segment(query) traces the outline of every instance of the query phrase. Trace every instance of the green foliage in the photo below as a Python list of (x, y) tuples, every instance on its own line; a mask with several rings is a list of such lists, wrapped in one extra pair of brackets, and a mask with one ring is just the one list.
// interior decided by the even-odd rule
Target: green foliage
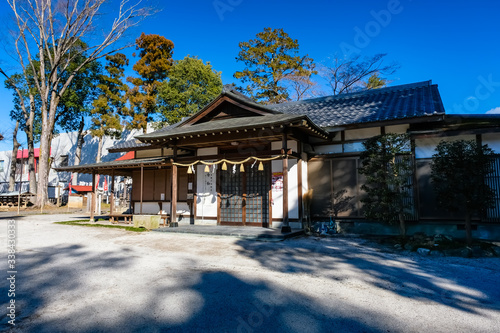
[(288, 89), (284, 84), (287, 80), (309, 79), (312, 74), (316, 74), (314, 67), (313, 60), (307, 56), (299, 56), (299, 46), (298, 41), (290, 38), (288, 34), (281, 29), (277, 29), (265, 28), (264, 31), (257, 34), (255, 39), (245, 42), (239, 42), (240, 51), (236, 60), (243, 62), (246, 66), (243, 71), (238, 71), (234, 74), (234, 78), (241, 79), (243, 83), (250, 83), (244, 90), (254, 99), (264, 104), (272, 104), (285, 102), (290, 100)]
[(375, 89), (382, 88), (386, 86), (387, 86), (387, 79), (381, 78), (378, 73), (374, 73), (368, 78), (367, 82), (364, 83), (365, 87), (365, 89)]
[[(56, 125), (53, 130), (53, 134), (57, 134), (60, 130), (65, 131), (72, 131), (78, 129), (81, 117), (89, 114), (92, 100), (96, 99), (98, 81), (101, 70), (100, 64), (96, 61), (88, 62), (78, 70), (75, 70), (86, 61), (87, 57), (85, 50), (86, 44), (81, 41), (77, 41), (70, 49), (61, 61), (68, 61), (68, 69), (58, 74), (63, 82), (67, 81), (70, 75), (74, 76), (70, 84), (64, 92), (58, 104), (55, 120)], [(20, 128), (25, 132), (29, 116), (30, 104), (30, 96), (33, 96), (34, 119), (33, 122), (33, 138), (34, 142), (40, 141), (42, 119), (40, 110), (41, 106), (41, 97), (38, 91), (35, 87), (31, 66), (28, 66), (26, 75), (20, 74), (13, 74), (10, 79), (5, 82), (6, 88), (13, 90), (13, 97), (14, 107), (10, 114), (12, 120), (20, 120)], [(23, 97), (24, 106), (26, 111), (23, 111), (21, 100), (19, 96), (14, 89), (13, 84), (20, 90)], [(35, 68), (39, 68), (40, 64), (37, 59), (34, 63)], [(47, 62), (46, 66), (50, 66)]]
[(100, 82), (97, 87), (100, 93), (98, 97), (92, 104), (94, 108), (91, 111), (91, 119), (92, 123), (90, 131), (93, 136), (101, 138), (104, 136), (111, 136), (117, 138), (121, 135), (122, 127), (120, 121), (120, 115), (128, 112), (126, 105), (126, 94), (128, 87), (122, 80), (124, 77), (124, 67), (128, 65), (128, 60), (124, 54), (118, 53), (106, 56), (107, 64), (105, 68), (107, 75), (102, 74), (99, 78)]
[(135, 129), (141, 129), (145, 132), (147, 128), (147, 123), (155, 120), (154, 116), (158, 112), (157, 101), (158, 89), (162, 82), (166, 79), (173, 62), (172, 57), (174, 45), (171, 41), (162, 36), (153, 34), (147, 35), (143, 33), (136, 41), (136, 49), (140, 50), (139, 55), (140, 58), (133, 67), (140, 77), (128, 77), (127, 81), (133, 84), (133, 88), (129, 90), (127, 96), (130, 103), (130, 108), (127, 115), (131, 118), (128, 122), (128, 128)]
[(361, 188), (366, 192), (366, 196), (361, 200), (364, 204), (363, 208), (365, 213), (366, 217), (379, 220), (388, 223), (395, 223), (399, 221), (402, 233), (404, 236), (404, 213), (408, 212), (411, 207), (410, 200), (409, 201), (412, 185), (411, 179), (412, 173), (411, 142), (409, 136), (405, 134), (396, 134), (391, 133), (374, 137), (364, 142), (365, 151), (361, 155), (363, 165), (359, 169), (359, 173), (366, 175), (366, 182)]
[[(11, 90), (13, 95), (13, 108), (10, 112), (10, 118), (15, 121), (19, 121), (19, 128), (26, 133), (30, 133), (29, 124), (30, 101), (29, 99), (30, 93), (35, 96), (38, 96), (33, 86), (33, 83), (28, 84), (24, 75), (20, 74), (14, 74), (7, 80), (5, 80), (5, 87)], [(41, 114), (35, 112), (33, 122), (33, 132), (32, 134), (34, 143), (39, 142), (41, 131)], [(40, 98), (34, 98), (32, 107), (39, 110), (40, 104)], [(18, 88), (22, 96), (22, 100), (14, 88), (14, 84)], [(23, 107), (23, 102), (24, 104), (24, 110)], [(28, 77), (32, 77), (28, 75)]]
[(68, 80), (70, 75), (75, 75), (70, 84), (61, 97), (58, 107), (56, 117), (56, 132), (58, 127), (64, 131), (74, 131), (78, 129), (81, 117), (89, 116), (92, 103), (95, 99), (98, 93), (98, 89), (99, 79), (102, 72), (102, 68), (99, 62), (95, 60), (84, 64), (77, 72), (77, 68), (87, 61), (87, 45), (81, 41), (77, 41), (70, 49), (63, 60), (69, 61), (68, 68), (59, 74), (61, 81), (60, 85)]
[(479, 214), (483, 213), (486, 209), (494, 206), (494, 192), (484, 181), (485, 177), (493, 171), (493, 152), (487, 145), (479, 146), (475, 140), (460, 140), (451, 142), (441, 141), (436, 148), (436, 152), (432, 158), (432, 167), (431, 178), (436, 195), (438, 204), (442, 207), (451, 211), (460, 211), (462, 208), (471, 214), (475, 213)]
[(179, 121), (184, 117), (189, 116), (198, 111), (210, 102), (222, 92), (222, 86), (221, 73), (213, 70), (209, 62), (205, 65), (202, 60), (195, 57), (186, 56), (183, 60), (176, 61), (168, 74), (168, 80), (164, 81), (159, 89), (158, 99), (162, 110), (164, 120), (169, 124), (173, 124)]

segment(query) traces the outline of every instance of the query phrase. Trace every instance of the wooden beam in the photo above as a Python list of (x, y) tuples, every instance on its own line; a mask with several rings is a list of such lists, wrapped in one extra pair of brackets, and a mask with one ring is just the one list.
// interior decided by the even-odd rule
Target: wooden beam
[[(278, 155), (282, 154), (280, 150), (268, 150), (262, 151), (254, 150), (254, 151), (239, 153), (227, 153), (214, 155), (198, 156), (179, 156), (176, 160), (176, 162), (181, 163), (190, 163), (195, 161), (199, 159), (206, 161), (211, 160), (219, 160), (223, 158), (225, 159), (238, 161), (252, 156), (261, 157), (269, 157)], [(231, 146), (233, 148), (235, 147)]]
[(178, 147), (187, 148), (191, 146), (195, 147), (201, 144), (220, 144), (222, 143), (230, 145), (229, 143), (233, 141), (253, 141), (258, 143), (262, 143), (262, 141), (268, 139), (270, 142), (280, 138), (282, 132), (280, 128), (274, 128), (273, 130), (269, 129), (268, 131), (260, 131), (260, 129), (255, 129), (255, 131), (250, 133), (250, 129), (245, 133), (241, 128), (239, 133), (228, 133), (228, 130), (217, 130), (211, 133), (213, 135), (209, 142), (206, 137), (197, 137), (189, 138), (190, 134), (180, 135), (175, 138), (176, 144)]
[(289, 225), (288, 191), (288, 159), (287, 150), (288, 152), (287, 143), (287, 135), (285, 130), (282, 137), (282, 149), (285, 153), (282, 163), (283, 165), (283, 193), (282, 197), (283, 201), (283, 224), (280, 232), (284, 233), (291, 232), (291, 229)]
[(111, 189), (110, 194), (111, 192), (110, 198), (111, 196), (110, 209), (110, 214), (113, 214), (114, 212), (114, 197), (115, 179), (115, 173), (113, 168), (111, 178)]
[(144, 168), (143, 164), (141, 164), (141, 168), (140, 185), (140, 214), (144, 213), (143, 212), (143, 186)]
[[(241, 173), (241, 170), (240, 173), (241, 177), (242, 185), (241, 184), (243, 190), (242, 193), (242, 216), (243, 226), (247, 226), (246, 215), (247, 217), (246, 211), (247, 191), (247, 174), (249, 170), (245, 170), (246, 172)], [(244, 163), (243, 166), (246, 169)]]
[[(304, 162), (300, 158), (297, 162), (298, 183), (298, 202), (299, 220), (303, 222), (303, 205), (302, 198), (303, 200), (302, 181), (303, 183), (302, 174), (302, 167), (303, 167), (302, 163)], [(301, 143), (298, 143), (299, 147), (300, 147)]]
[[(177, 203), (178, 187), (177, 176), (178, 178), (177, 170), (177, 166), (174, 164), (172, 164), (172, 180), (171, 185), (172, 183), (171, 205), (171, 213), (170, 211), (171, 220), (170, 227), (178, 227), (177, 216)], [(173, 146), (173, 157), (172, 162), (175, 162), (177, 157), (177, 146)]]

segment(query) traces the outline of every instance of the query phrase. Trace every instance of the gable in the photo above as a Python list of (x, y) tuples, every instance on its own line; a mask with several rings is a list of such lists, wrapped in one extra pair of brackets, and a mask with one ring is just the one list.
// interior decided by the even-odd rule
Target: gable
[(259, 116), (264, 115), (260, 112), (257, 112), (244, 108), (229, 101), (223, 101), (222, 103), (194, 123), (198, 124), (211, 121), (242, 117), (246, 117)]
[(193, 125), (213, 121), (235, 118), (260, 116), (281, 113), (276, 111), (269, 109), (262, 105), (240, 98), (236, 95), (227, 92), (220, 95), (215, 100), (200, 111), (179, 125), (179, 127)]

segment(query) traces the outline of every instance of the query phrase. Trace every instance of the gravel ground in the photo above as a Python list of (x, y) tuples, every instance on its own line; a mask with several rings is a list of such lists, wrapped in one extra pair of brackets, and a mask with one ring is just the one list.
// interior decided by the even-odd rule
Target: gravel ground
[[(66, 214), (29, 216), (16, 219), (17, 223), (16, 325), (13, 329), (7, 322), (9, 318), (2, 314), (0, 329), (16, 332), (194, 332), (474, 332), (497, 332), (500, 319), (500, 258), (484, 258), (478, 259), (421, 257), (415, 254), (405, 255), (387, 252), (377, 244), (361, 238), (339, 238), (329, 239), (301, 238), (275, 243), (257, 242), (235, 238), (161, 233), (135, 233), (122, 230), (52, 224), (52, 222), (78, 217)], [(5, 312), (8, 304), (7, 254), (0, 264), (3, 277), (0, 292), (0, 303)], [(0, 241), (4, 250), (7, 243), (7, 218), (0, 218)]]

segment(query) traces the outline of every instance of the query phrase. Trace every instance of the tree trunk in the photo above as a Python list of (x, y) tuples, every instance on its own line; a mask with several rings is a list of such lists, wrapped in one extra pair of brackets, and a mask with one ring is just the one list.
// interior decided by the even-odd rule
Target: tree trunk
[(9, 181), (9, 192), (13, 192), (15, 189), (15, 179), (16, 175), (17, 159), (18, 150), (20, 146), (19, 142), (17, 140), (17, 134), (19, 127), (19, 121), (16, 121), (16, 124), (13, 133), (13, 148), (12, 152), (10, 168)]
[(49, 175), (51, 164), (50, 149), (54, 130), (56, 109), (59, 102), (59, 98), (54, 90), (50, 97), (50, 103), (49, 105), (42, 103), (41, 109), (42, 121), (42, 127), (40, 140), (39, 169), (39, 178), (37, 186), (36, 202), (36, 206), (42, 207), (47, 203), (48, 198)]
[(98, 149), (96, 159), (96, 163), (102, 162), (101, 161), (102, 152), (103, 142), (103, 136), (100, 136), (99, 138), (98, 145)]
[(27, 134), (28, 152), (28, 158), (29, 180), (29, 186), (30, 192), (36, 194), (37, 190), (37, 183), (35, 167), (34, 144), (32, 137), (32, 135)]
[(403, 212), (398, 214), (399, 220), (400, 235), (404, 237), (406, 236), (406, 228), (404, 216)]
[[(84, 129), (85, 121), (83, 116), (82, 116), (79, 127), (78, 131), (77, 144), (75, 152), (74, 166), (80, 165), (81, 159), (81, 154), (84, 141), (85, 134), (83, 130)], [(72, 185), (77, 185), (78, 183), (78, 173), (74, 172), (72, 176), (73, 180), (72, 181)]]
[(466, 238), (466, 242), (467, 246), (471, 246), (472, 244), (472, 214), (468, 211), (466, 211), (465, 218), (465, 224)]
[(40, 139), (39, 165), (38, 172), (39, 177), (37, 185), (36, 202), (36, 206), (43, 207), (47, 203), (48, 199), (49, 174), (51, 163), (50, 151), (51, 145), (52, 136), (54, 125), (47, 121), (42, 124), (42, 131)]
[(34, 95), (30, 95), (30, 111), (29, 115), (26, 119), (26, 126), (25, 131), (27, 139), (27, 146), (29, 154), (28, 156), (29, 174), (29, 188), (31, 193), (36, 194), (37, 192), (37, 182), (35, 166), (36, 161), (34, 155), (34, 134), (35, 102)]

